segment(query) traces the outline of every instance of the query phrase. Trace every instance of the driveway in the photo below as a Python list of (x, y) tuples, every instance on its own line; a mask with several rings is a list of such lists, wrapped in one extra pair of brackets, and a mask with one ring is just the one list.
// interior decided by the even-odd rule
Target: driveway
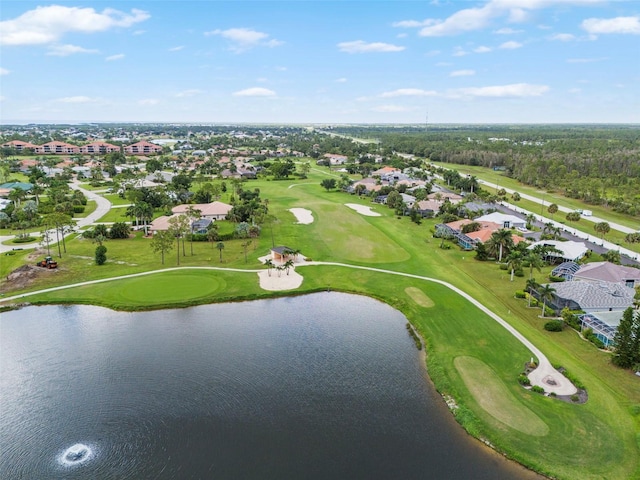
[[(111, 209), (111, 202), (98, 194), (87, 190), (80, 187), (78, 182), (75, 180), (69, 185), (72, 189), (80, 191), (86, 196), (88, 200), (94, 200), (98, 206), (94, 211), (86, 217), (77, 219), (76, 222), (76, 229), (80, 229), (91, 225), (106, 214)], [(8, 252), (12, 250), (37, 248), (41, 246), (41, 242), (36, 242), (25, 244), (14, 245), (1, 243), (12, 239), (16, 236), (12, 235), (10, 236), (0, 236), (0, 253)], [(53, 239), (52, 243), (55, 244), (56, 234), (55, 230), (49, 230), (48, 233), (51, 239)]]

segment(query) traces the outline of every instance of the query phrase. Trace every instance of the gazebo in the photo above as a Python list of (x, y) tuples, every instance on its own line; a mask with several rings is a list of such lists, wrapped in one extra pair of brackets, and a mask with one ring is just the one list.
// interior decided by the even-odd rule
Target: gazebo
[(290, 247), (284, 246), (276, 246), (271, 249), (271, 255), (273, 263), (283, 263), (292, 258), (295, 254), (294, 255), (295, 250), (291, 249)]

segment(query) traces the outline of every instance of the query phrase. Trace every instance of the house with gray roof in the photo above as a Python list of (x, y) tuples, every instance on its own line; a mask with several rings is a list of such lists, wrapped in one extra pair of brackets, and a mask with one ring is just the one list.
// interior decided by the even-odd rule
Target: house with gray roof
[[(571, 310), (582, 310), (587, 313), (602, 312), (623, 311), (627, 308), (633, 305), (635, 289), (617, 283), (607, 282), (601, 282), (597, 283), (580, 281), (570, 281), (550, 284), (555, 290), (553, 298), (548, 304), (557, 314), (565, 307)], [(534, 296), (538, 296), (534, 291)]]
[(605, 262), (596, 262), (583, 265), (573, 276), (573, 280), (578, 280), (592, 282), (600, 282), (604, 281), (621, 284), (631, 288), (640, 287), (640, 269), (627, 266), (619, 265), (604, 261)]

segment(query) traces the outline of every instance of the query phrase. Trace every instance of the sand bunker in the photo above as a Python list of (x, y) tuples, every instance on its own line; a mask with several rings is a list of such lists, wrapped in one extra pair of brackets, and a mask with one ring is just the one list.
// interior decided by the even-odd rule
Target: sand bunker
[(309, 224), (313, 223), (314, 219), (311, 211), (307, 209), (303, 208), (292, 208), (288, 210), (296, 217), (298, 224)]
[(273, 271), (269, 274), (268, 270), (260, 271), (258, 274), (260, 282), (260, 287), (265, 290), (272, 291), (290, 290), (299, 288), (304, 278), (293, 269), (290, 269), (289, 273)]
[(350, 204), (344, 204), (348, 207), (363, 215), (368, 216), (376, 217), (382, 215), (379, 213), (375, 212), (371, 210), (371, 207), (365, 206), (358, 204), (354, 204), (348, 203)]

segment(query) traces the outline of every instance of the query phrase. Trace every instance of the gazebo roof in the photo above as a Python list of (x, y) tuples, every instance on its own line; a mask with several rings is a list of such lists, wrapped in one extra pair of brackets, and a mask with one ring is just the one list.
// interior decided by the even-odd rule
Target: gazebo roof
[(294, 250), (286, 246), (276, 246), (271, 249), (271, 251), (277, 253), (281, 255), (283, 255), (288, 252), (292, 252)]

